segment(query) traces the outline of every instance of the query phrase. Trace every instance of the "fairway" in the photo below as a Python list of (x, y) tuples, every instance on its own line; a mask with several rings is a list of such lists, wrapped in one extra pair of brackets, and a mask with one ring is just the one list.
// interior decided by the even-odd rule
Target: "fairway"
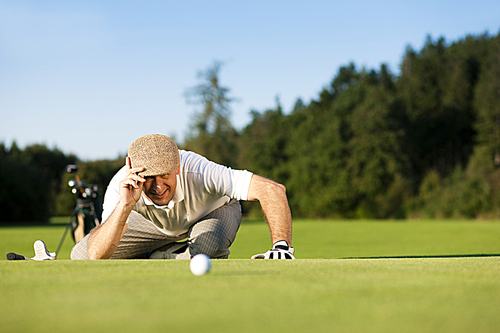
[(188, 261), (125, 260), (119, 261), (76, 262), (67, 260), (71, 246), (70, 238), (65, 241), (64, 252), (57, 261), (33, 262), (26, 261), (10, 262), (5, 259), (5, 252), (15, 251), (32, 257), (32, 243), (39, 238), (46, 241), (51, 251), (56, 249), (64, 224), (41, 227), (0, 227), (2, 258), (0, 262), (0, 326), (3, 332), (80, 332), (97, 331), (120, 332), (309, 332), (496, 332), (500, 326), (499, 312), (500, 308), (500, 222), (481, 223), (460, 221), (420, 222), (394, 222), (388, 221), (342, 222), (299, 220), (294, 225), (294, 244), (299, 261), (258, 261), (245, 259), (269, 246), (267, 226), (261, 221), (243, 223), (229, 260), (212, 261), (213, 269), (208, 275), (197, 277), (190, 273)]

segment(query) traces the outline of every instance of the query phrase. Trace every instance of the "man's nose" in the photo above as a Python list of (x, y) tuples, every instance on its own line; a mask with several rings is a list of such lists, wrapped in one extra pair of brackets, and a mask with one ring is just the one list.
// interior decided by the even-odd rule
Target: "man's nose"
[(154, 188), (161, 189), (162, 187), (162, 180), (161, 176), (155, 176), (154, 181), (153, 179), (153, 184)]

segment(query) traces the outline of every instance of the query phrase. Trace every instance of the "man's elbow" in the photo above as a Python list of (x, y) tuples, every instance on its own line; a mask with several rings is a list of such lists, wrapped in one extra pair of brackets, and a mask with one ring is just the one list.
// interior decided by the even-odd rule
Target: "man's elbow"
[(273, 181), (269, 183), (270, 187), (270, 190), (275, 193), (284, 194), (286, 195), (286, 187), (282, 184), (278, 183), (274, 181)]
[(101, 255), (100, 255), (93, 249), (89, 246), (88, 252), (88, 256), (89, 260), (96, 260), (103, 259)]
[(286, 196), (286, 188), (284, 185), (277, 182), (260, 176), (254, 175), (250, 187), (248, 196), (248, 200), (251, 201), (257, 200), (259, 201), (266, 200), (274, 198), (281, 198), (282, 196)]
[(102, 259), (102, 258), (98, 256), (98, 255), (93, 252), (92, 253), (89, 249), (88, 256), (89, 260), (97, 260)]

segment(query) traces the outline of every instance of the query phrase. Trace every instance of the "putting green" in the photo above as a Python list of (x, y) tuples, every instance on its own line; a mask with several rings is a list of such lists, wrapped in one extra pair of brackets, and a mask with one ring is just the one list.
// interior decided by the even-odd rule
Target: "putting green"
[(72, 242), (68, 237), (57, 261), (5, 261), (5, 254), (11, 251), (33, 256), (33, 241), (42, 238), (54, 252), (64, 229), (64, 224), (30, 227), (0, 227), (0, 326), (2, 332), (87, 332), (91, 331), (120, 332), (309, 332), (497, 332), (500, 325), (500, 222), (438, 221), (405, 222), (383, 221), (337, 221), (299, 220), (294, 223), (294, 244), (298, 261), (271, 261), (243, 259), (268, 248), (270, 244), (267, 227), (263, 221), (242, 223), (229, 260), (212, 261), (212, 272), (199, 278), (191, 274), (188, 261), (138, 260), (106, 261), (68, 261)]
[(3, 332), (55, 332), (59, 331), (152, 332), (178, 331), (187, 332), (274, 332), (278, 331), (295, 332), (422, 332), (495, 332), (500, 324), (498, 313), (500, 306), (500, 258), (494, 257), (474, 258), (376, 259), (307, 259), (292, 261), (214, 260), (212, 272), (199, 278), (190, 274), (188, 261), (169, 261), (135, 260), (87, 262), (56, 261), (36, 262), (0, 262), (1, 282), (0, 321)]

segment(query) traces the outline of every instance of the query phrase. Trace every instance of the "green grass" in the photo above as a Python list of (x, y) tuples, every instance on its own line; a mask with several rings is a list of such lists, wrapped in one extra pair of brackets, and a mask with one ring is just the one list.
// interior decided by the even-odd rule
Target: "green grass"
[[(491, 255), (500, 255), (500, 222), (440, 221), (399, 222), (389, 221), (340, 221), (300, 220), (293, 223), (293, 245), (296, 249), (297, 258), (308, 259), (325, 258), (329, 259), (340, 258), (406, 257), (452, 256)], [(232, 253), (230, 258), (248, 258), (259, 249), (266, 249), (269, 245), (269, 234), (263, 221), (243, 224), (231, 249)]]
[(263, 221), (243, 223), (228, 260), (213, 261), (213, 270), (207, 275), (198, 278), (189, 272), (189, 261), (124, 260), (120, 261), (76, 262), (67, 260), (72, 243), (68, 237), (57, 261), (35, 262), (26, 261), (10, 262), (5, 260), (5, 253), (12, 251), (34, 256), (32, 245), (36, 239), (43, 239), (54, 252), (64, 229), (64, 224), (41, 227), (0, 227), (0, 327), (2, 332), (83, 332), (87, 331), (128, 332), (357, 332), (497, 332), (500, 325), (500, 222), (434, 221), (412, 222), (370, 221), (337, 221), (299, 220), (294, 223), (294, 244), (299, 261), (253, 261), (246, 258), (269, 247), (269, 234)]

